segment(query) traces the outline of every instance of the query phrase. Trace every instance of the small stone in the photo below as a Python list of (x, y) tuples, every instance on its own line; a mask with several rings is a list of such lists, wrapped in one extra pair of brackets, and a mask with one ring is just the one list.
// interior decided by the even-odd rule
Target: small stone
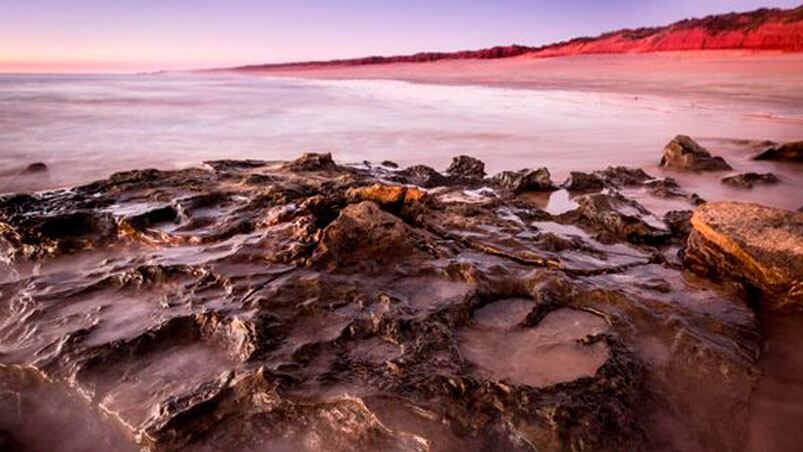
[(454, 158), (451, 164), (446, 171), (447, 175), (457, 178), (472, 181), (480, 180), (485, 177), (485, 165), (482, 161), (469, 156), (461, 155)]
[(295, 171), (318, 171), (335, 169), (337, 166), (332, 158), (331, 153), (305, 153), (300, 157), (287, 165), (288, 169)]
[(505, 171), (496, 175), (492, 178), (492, 182), (500, 188), (514, 193), (518, 193), (538, 191), (553, 191), (557, 189), (551, 180), (549, 172), (547, 168), (541, 168), (534, 170), (526, 169), (518, 171)]
[(572, 171), (566, 181), (562, 185), (562, 187), (570, 191), (592, 191), (604, 189), (604, 181), (598, 175)]

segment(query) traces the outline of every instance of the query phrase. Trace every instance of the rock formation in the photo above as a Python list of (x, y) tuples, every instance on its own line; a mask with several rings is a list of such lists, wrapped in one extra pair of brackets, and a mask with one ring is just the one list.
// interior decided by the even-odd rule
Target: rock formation
[[(638, 170), (619, 167), (594, 173), (606, 190), (576, 197), (577, 208), (556, 216), (542, 210), (521, 190), (553, 188), (546, 171), (511, 172), (499, 178), (481, 178), (481, 162), (460, 157), (445, 175), (421, 166), (399, 171), (380, 166), (340, 166), (329, 155), (309, 154), (291, 162), (213, 160), (200, 169), (128, 171), (70, 190), (0, 196), (0, 414), (0, 441), (43, 450), (271, 450), (611, 450), (744, 448), (748, 402), (757, 379), (758, 336), (753, 311), (722, 284), (685, 277), (675, 255), (689, 231), (688, 210), (658, 218), (619, 191), (662, 181)], [(750, 206), (735, 212), (742, 219), (757, 211), (770, 245), (729, 224), (715, 204), (697, 211), (685, 258), (700, 268), (727, 260), (708, 240), (751, 265), (741, 271), (763, 290), (792, 295), (800, 264), (780, 251), (795, 245), (792, 231), (800, 217)], [(711, 426), (727, 412), (720, 429)]]
[(750, 288), (758, 289), (775, 306), (803, 303), (803, 214), (759, 205), (728, 202), (712, 202), (697, 208), (691, 219), (692, 229), (685, 252), (685, 262), (689, 267), (706, 276), (747, 282)]
[(689, 137), (684, 135), (678, 135), (665, 146), (663, 155), (659, 163), (660, 167), (683, 171), (723, 171), (732, 169), (722, 157), (718, 157), (713, 156), (704, 148)]

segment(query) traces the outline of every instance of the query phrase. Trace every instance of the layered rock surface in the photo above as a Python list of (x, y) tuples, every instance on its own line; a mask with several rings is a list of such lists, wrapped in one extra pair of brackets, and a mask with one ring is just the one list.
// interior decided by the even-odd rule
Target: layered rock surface
[[(90, 443), (150, 450), (535, 450), (738, 449), (746, 443), (747, 402), (757, 378), (758, 337), (753, 312), (730, 289), (684, 273), (675, 253), (686, 240), (688, 210), (660, 218), (619, 192), (633, 186), (651, 193), (656, 184), (694, 205), (674, 184), (634, 169), (612, 168), (595, 173), (592, 192), (574, 198), (574, 208), (559, 214), (548, 213), (518, 190), (495, 189), (476, 160), (458, 158), (446, 175), (425, 166), (402, 170), (337, 165), (328, 155), (310, 154), (292, 162), (214, 161), (199, 169), (128, 171), (75, 189), (0, 197), (0, 385), (0, 433), (3, 442), (64, 450), (66, 432), (91, 425)], [(725, 410), (728, 422), (712, 424)], [(424, 180), (429, 189), (407, 185)]]
[(719, 202), (706, 204), (696, 209), (691, 219), (692, 230), (685, 253), (685, 259), (688, 265), (703, 274), (731, 280), (746, 280), (749, 284), (770, 296), (769, 301), (777, 305), (793, 304), (799, 306), (803, 301), (803, 213), (789, 211), (752, 204)]

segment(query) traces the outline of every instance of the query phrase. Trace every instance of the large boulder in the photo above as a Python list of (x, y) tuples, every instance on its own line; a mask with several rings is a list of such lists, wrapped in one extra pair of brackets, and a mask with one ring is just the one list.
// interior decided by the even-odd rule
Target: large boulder
[(803, 141), (796, 141), (778, 145), (772, 145), (753, 157), (754, 160), (763, 160), (790, 161), (803, 163)]
[(665, 146), (663, 155), (658, 166), (671, 169), (685, 171), (720, 171), (732, 169), (722, 157), (713, 156), (704, 148), (689, 137), (684, 135), (678, 135)]
[(803, 213), (795, 212), (754, 204), (730, 202), (709, 202), (697, 208), (690, 219), (692, 228), (684, 255), (684, 264), (694, 271), (716, 279), (729, 279), (748, 282), (751, 288), (758, 289), (763, 296), (762, 300), (773, 300), (773, 304), (803, 303)]

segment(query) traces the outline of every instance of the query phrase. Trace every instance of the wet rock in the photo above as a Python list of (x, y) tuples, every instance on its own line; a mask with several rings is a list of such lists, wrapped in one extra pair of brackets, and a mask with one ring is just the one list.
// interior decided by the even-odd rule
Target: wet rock
[(381, 165), (386, 167), (395, 169), (399, 167), (399, 165), (392, 161), (386, 160), (381, 162)]
[(754, 204), (727, 202), (710, 202), (696, 209), (691, 219), (692, 231), (688, 239), (684, 257), (685, 265), (697, 272), (710, 277), (731, 280), (745, 280), (753, 287), (775, 299), (775, 305), (796, 304), (803, 303), (803, 214)]
[[(476, 190), (477, 182), (421, 170), (449, 187), (426, 192), (395, 172), (376, 167), (332, 166), (306, 159), (304, 165), (228, 161), (180, 171), (136, 170), (69, 190), (0, 197), (0, 394), (13, 368), (42, 375), (64, 399), (79, 399), (82, 406), (53, 416), (1, 394), (0, 405), (22, 411), (12, 426), (0, 415), (0, 427), (32, 450), (59, 450), (58, 439), (41, 448), (22, 428), (48, 438), (94, 437), (79, 423), (64, 436), (52, 431), (66, 420), (91, 420), (122, 437), (127, 446), (153, 450), (609, 450), (698, 449), (714, 445), (730, 450), (743, 450), (743, 440), (730, 429), (711, 429), (712, 422), (728, 411), (727, 424), (739, 430), (757, 374), (758, 337), (754, 313), (740, 300), (658, 257), (675, 253), (688, 213), (666, 214), (666, 225), (620, 193), (594, 193), (569, 213), (554, 217), (514, 190)], [(630, 168), (600, 176), (609, 190), (632, 179), (639, 193), (653, 179)], [(684, 445), (662, 428), (668, 421), (683, 433)], [(96, 442), (95, 448), (127, 450), (115, 443)], [(59, 398), (50, 393), (41, 406), (51, 409)], [(36, 389), (14, 387), (25, 398)], [(33, 263), (20, 257), (26, 252), (37, 254)]]
[(437, 171), (430, 167), (423, 165), (416, 165), (407, 168), (396, 173), (395, 174), (393, 179), (403, 183), (406, 183), (419, 186), (425, 188), (433, 188), (450, 184), (449, 183), (449, 179)]
[(427, 196), (426, 192), (414, 186), (403, 186), (380, 184), (373, 184), (375, 185), (350, 189), (347, 193), (347, 198), (355, 202), (364, 201), (372, 201), (384, 209), (394, 212), (399, 212), (404, 206), (408, 207), (413, 203), (423, 201)]
[(332, 158), (331, 153), (306, 153), (286, 166), (288, 170), (300, 172), (332, 170), (338, 168)]
[(645, 186), (652, 195), (663, 198), (680, 197), (685, 197), (689, 196), (686, 192), (682, 190), (677, 182), (672, 178), (666, 178), (652, 179), (644, 184)]
[(592, 191), (604, 189), (604, 182), (602, 178), (595, 174), (591, 174), (580, 172), (574, 172), (573, 170), (567, 180), (560, 186), (570, 191)]
[(553, 191), (558, 189), (551, 180), (549, 172), (547, 168), (541, 168), (534, 170), (526, 169), (518, 171), (505, 171), (494, 176), (491, 180), (492, 184), (501, 189), (516, 194), (525, 192), (540, 191)]
[(5, 226), (7, 236), (14, 235), (18, 237), (18, 243), (17, 254), (28, 257), (73, 253), (80, 250), (102, 245), (116, 238), (117, 225), (112, 215), (107, 213), (85, 212), (80, 211), (46, 216), (30, 216), (16, 220), (12, 219), (11, 224)]
[(265, 166), (268, 162), (261, 160), (255, 160), (250, 159), (246, 160), (214, 160), (202, 162), (206, 165), (210, 166), (216, 171), (222, 172), (229, 171), (233, 171), (256, 168)]
[(763, 160), (786, 161), (803, 163), (803, 141), (798, 141), (796, 142), (791, 142), (779, 145), (773, 145), (762, 151), (753, 157), (754, 160)]
[(664, 221), (669, 227), (673, 234), (683, 237), (687, 236), (691, 230), (691, 224), (692, 210), (682, 210), (680, 211), (669, 211), (664, 216)]
[(689, 137), (684, 135), (678, 135), (673, 140), (668, 143), (664, 149), (664, 153), (660, 161), (659, 166), (670, 169), (685, 171), (720, 171), (732, 169), (722, 157), (712, 156), (706, 149), (702, 147)]
[(22, 172), (23, 175), (27, 175), (43, 173), (48, 172), (49, 168), (45, 163), (39, 162), (28, 165)]
[(368, 272), (380, 270), (386, 266), (408, 259), (423, 259), (435, 252), (434, 238), (422, 231), (416, 230), (408, 226), (399, 218), (382, 210), (372, 201), (364, 201), (358, 204), (353, 204), (343, 209), (337, 219), (324, 229), (319, 245), (312, 258), (313, 266), (335, 272), (363, 271)]
[(771, 173), (758, 174), (758, 173), (749, 172), (723, 178), (721, 182), (726, 185), (741, 188), (751, 188), (756, 184), (776, 184), (780, 182), (780, 180), (775, 174)]
[(602, 171), (597, 171), (593, 173), (602, 179), (607, 183), (615, 187), (622, 187), (642, 185), (644, 183), (654, 178), (639, 168), (633, 168), (621, 166), (610, 166)]
[(563, 215), (568, 218), (576, 217), (576, 221), (598, 232), (598, 239), (604, 242), (621, 241), (628, 241), (636, 243), (658, 243), (668, 238), (669, 231), (666, 225), (636, 202), (628, 199), (617, 192), (585, 195), (575, 198), (575, 202), (580, 206), (576, 210)]
[(461, 155), (454, 158), (446, 171), (448, 176), (459, 179), (473, 182), (482, 180), (485, 176), (485, 165), (482, 161), (469, 156)]

